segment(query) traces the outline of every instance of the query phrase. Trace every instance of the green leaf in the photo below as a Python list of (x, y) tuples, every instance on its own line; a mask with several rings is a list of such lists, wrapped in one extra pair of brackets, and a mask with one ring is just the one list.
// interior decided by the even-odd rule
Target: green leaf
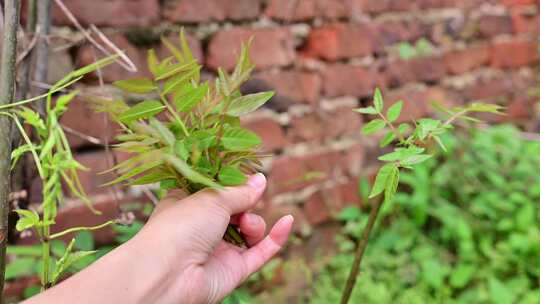
[(178, 110), (182, 112), (188, 112), (201, 102), (207, 93), (209, 88), (207, 84), (202, 85), (195, 88), (190, 85), (185, 93), (177, 95), (174, 100), (174, 103)]
[(373, 107), (371, 105), (370, 107), (358, 108), (357, 108), (352, 111), (364, 114), (372, 114), (372, 115), (380, 113)]
[(22, 231), (33, 227), (38, 225), (40, 221), (39, 216), (35, 211), (28, 210), (22, 209), (17, 209), (15, 210), (14, 210), (19, 216), (20, 217), (16, 224), (16, 228), (18, 231)]
[(260, 93), (251, 94), (239, 97), (233, 100), (229, 106), (227, 112), (227, 114), (231, 116), (238, 117), (252, 112), (256, 110), (263, 105), (269, 100), (271, 99), (275, 92), (262, 92)]
[(57, 98), (56, 103), (54, 109), (58, 116), (59, 115), (65, 112), (67, 109), (68, 104), (70, 103), (79, 92), (80, 91), (73, 91), (68, 94), (64, 94)]
[(372, 198), (380, 194), (385, 190), (389, 176), (394, 173), (393, 172), (394, 168), (398, 169), (397, 168), (396, 165), (392, 163), (388, 163), (381, 167), (378, 172), (373, 186), (371, 192), (368, 198)]
[(397, 166), (393, 166), (389, 172), (386, 182), (384, 193), (385, 193), (384, 202), (388, 204), (389, 203), (393, 200), (394, 196), (397, 191), (397, 189), (399, 182), (399, 170)]
[(402, 161), (409, 157), (414, 155), (421, 154), (425, 150), (424, 148), (420, 148), (413, 146), (406, 148), (396, 148), (394, 151), (381, 156), (378, 159), (382, 161), (390, 162), (397, 161)]
[(88, 231), (82, 231), (78, 232), (75, 236), (75, 242), (74, 247), (79, 250), (83, 250), (87, 251), (94, 250), (95, 248), (94, 239), (92, 233)]
[(355, 206), (349, 206), (342, 209), (337, 216), (337, 219), (347, 222), (350, 221), (358, 220), (362, 214), (359, 208)]
[(141, 119), (152, 117), (163, 111), (165, 107), (160, 101), (154, 100), (147, 100), (137, 104), (121, 114), (118, 118), (119, 121), (126, 123), (136, 120)]
[(68, 270), (70, 266), (71, 266), (78, 261), (87, 256), (94, 254), (97, 251), (84, 251), (72, 252), (75, 243), (75, 239), (72, 240), (65, 251), (63, 256), (56, 262), (56, 266), (53, 273), (51, 281), (52, 285), (54, 285), (61, 275)]
[(393, 131), (389, 131), (381, 141), (380, 140), (379, 147), (381, 147), (382, 148), (388, 146), (396, 137), (395, 133)]
[(374, 133), (384, 128), (386, 124), (382, 119), (375, 119), (366, 124), (362, 127), (362, 131), (365, 135), (369, 135)]
[(465, 286), (471, 279), (476, 270), (475, 266), (470, 264), (459, 264), (452, 272), (450, 278), (450, 285), (457, 288), (461, 288)]
[(229, 127), (224, 130), (221, 140), (223, 146), (228, 150), (234, 151), (243, 150), (248, 150), (257, 146), (262, 143), (260, 138), (253, 132), (240, 127)]
[(402, 135), (407, 135), (404, 133), (406, 133), (411, 129), (410, 125), (406, 123), (403, 123), (398, 126), (398, 132)]
[(401, 100), (399, 100), (390, 107), (387, 112), (387, 118), (389, 122), (393, 122), (398, 119), (401, 113), (403, 106), (403, 101)]
[(410, 43), (406, 42), (403, 42), (398, 45), (399, 56), (401, 60), (408, 60), (412, 59), (417, 56), (417, 54), (416, 50)]
[(383, 109), (384, 105), (382, 94), (380, 89), (378, 88), (376, 88), (374, 94), (374, 104), (376, 111), (380, 113)]
[(37, 262), (35, 258), (27, 257), (21, 257), (23, 258), (18, 258), (11, 262), (6, 265), (5, 276), (5, 280), (9, 280), (17, 278), (26, 277), (35, 274), (36, 270), (36, 264)]
[(199, 73), (201, 68), (198, 66), (184, 73), (179, 73), (173, 77), (167, 80), (163, 86), (163, 90), (161, 94), (164, 95), (182, 88), (187, 84), (191, 86), (190, 84)]
[(158, 59), (155, 50), (151, 49), (148, 51), (147, 60), (148, 68), (153, 75), (156, 76), (158, 73), (159, 60)]
[(180, 173), (186, 178), (192, 182), (202, 184), (209, 187), (214, 188), (222, 188), (222, 186), (211, 179), (201, 174), (190, 167), (186, 162), (175, 156), (171, 155), (165, 155), (163, 159), (170, 164)]
[(115, 81), (113, 84), (124, 91), (132, 93), (143, 94), (149, 93), (157, 89), (157, 88), (153, 81), (149, 79), (145, 78), (133, 78), (131, 79)]
[(247, 179), (246, 175), (239, 169), (235, 166), (223, 166), (219, 173), (218, 178), (222, 185), (227, 186), (234, 186), (241, 185), (245, 183)]
[(488, 281), (488, 286), (490, 297), (493, 302), (497, 304), (514, 303), (515, 296), (513, 292), (504, 284), (500, 280), (495, 277), (490, 277)]
[(433, 157), (433, 155), (423, 154), (419, 154), (421, 155), (412, 155), (407, 157), (400, 161), (403, 166), (409, 166), (421, 163)]
[(42, 249), (40, 245), (30, 245), (26, 246), (20, 245), (17, 245), (13, 246), (8, 246), (6, 250), (7, 255), (8, 254), (20, 256), (24, 255), (29, 256), (33, 256), (40, 257), (42, 253)]

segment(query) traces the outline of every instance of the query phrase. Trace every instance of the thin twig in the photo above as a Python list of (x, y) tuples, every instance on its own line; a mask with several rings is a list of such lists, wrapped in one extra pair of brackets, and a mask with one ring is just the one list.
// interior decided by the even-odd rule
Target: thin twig
[[(19, 22), (20, 0), (4, 0), (5, 17), (4, 32), (2, 50), (0, 79), (0, 105), (8, 104), (13, 102), (15, 87), (15, 77), (16, 73), (15, 69), (17, 49), (17, 29)], [(11, 134), (11, 130), (9, 118), (5, 117), (0, 117), (0, 291), (2, 291), (4, 286), (5, 260), (6, 247), (8, 235), (8, 223), (9, 203), (8, 199), (10, 191), (10, 176)], [(3, 295), (0, 295), (0, 303), (4, 303)]]
[(362, 261), (363, 256), (369, 240), (370, 234), (373, 228), (379, 213), (380, 208), (383, 203), (383, 200), (377, 200), (372, 207), (368, 220), (367, 224), (363, 231), (362, 235), (357, 247), (353, 264), (351, 268), (341, 300), (340, 304), (347, 304), (349, 300), (359, 275), (360, 266)]

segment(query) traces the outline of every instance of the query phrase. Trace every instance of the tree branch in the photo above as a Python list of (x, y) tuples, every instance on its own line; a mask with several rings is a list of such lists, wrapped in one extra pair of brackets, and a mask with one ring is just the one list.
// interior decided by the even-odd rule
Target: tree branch
[[(42, 83), (46, 83), (47, 81), (48, 70), (49, 52), (48, 38), (50, 34), (51, 24), (51, 0), (39, 0), (37, 3), (37, 42), (35, 48), (35, 60), (34, 81)], [(45, 103), (37, 103), (39, 113), (43, 116), (45, 115)], [(39, 88), (35, 95), (43, 94), (45, 90)]]
[[(2, 51), (0, 77), (0, 105), (12, 103), (14, 98), (15, 84), (17, 48), (17, 29), (19, 21), (20, 0), (4, 0), (4, 33)], [(8, 233), (8, 222), (9, 204), (8, 199), (10, 191), (10, 167), (11, 145), (11, 131), (10, 122), (8, 117), (0, 117), (0, 291), (3, 290), (4, 283), (5, 261), (6, 248)], [(0, 298), (0, 302), (4, 302), (3, 295)]]
[(359, 273), (360, 267), (365, 250), (368, 244), (369, 238), (375, 222), (378, 216), (380, 208), (384, 201), (380, 199), (376, 201), (370, 212), (367, 225), (364, 229), (363, 233), (359, 242), (356, 250), (355, 257), (351, 270), (346, 283), (346, 286), (342, 294), (341, 304), (347, 304), (349, 300), (357, 280)]

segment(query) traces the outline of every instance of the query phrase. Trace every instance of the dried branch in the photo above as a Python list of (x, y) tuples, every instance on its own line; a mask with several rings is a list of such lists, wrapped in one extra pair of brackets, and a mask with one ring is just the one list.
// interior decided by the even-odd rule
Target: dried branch
[[(5, 0), (4, 3), (5, 8), (4, 13), (5, 19), (2, 55), (1, 60), (0, 83), (0, 105), (12, 103), (14, 98), (16, 70), (15, 69), (17, 53), (17, 29), (19, 22), (20, 0)], [(6, 248), (8, 233), (8, 223), (10, 184), (11, 129), (8, 117), (0, 117), (0, 291), (3, 290), (4, 283), (5, 261)], [(0, 298), (0, 302), (3, 303), (3, 294)]]
[[(51, 29), (51, 0), (39, 0), (37, 3), (37, 32), (36, 30), (37, 40), (35, 50), (35, 54), (34, 81), (41, 82), (46, 82), (48, 73), (49, 49), (48, 37)], [(45, 115), (45, 103), (41, 102), (36, 104), (38, 112), (43, 116)], [(43, 94), (45, 91), (41, 89), (37, 89), (35, 95)]]

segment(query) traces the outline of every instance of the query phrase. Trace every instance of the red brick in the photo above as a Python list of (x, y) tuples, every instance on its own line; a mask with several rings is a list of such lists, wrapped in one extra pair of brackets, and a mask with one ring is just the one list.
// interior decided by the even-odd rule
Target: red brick
[[(93, 1), (83, 0), (62, 1), (84, 27), (93, 24), (99, 26), (123, 27), (132, 26), (148, 26), (156, 24), (159, 20), (159, 11), (160, 9), (159, 0), (95, 0)], [(56, 25), (65, 25), (72, 26), (72, 24), (59, 7), (55, 3), (53, 11), (53, 20)]]
[(506, 6), (515, 6), (528, 5), (532, 5), (537, 4), (537, 0), (501, 0), (502, 4)]
[(261, 73), (255, 76), (254, 79), (263, 81), (266, 84), (280, 96), (290, 99), (291, 101), (303, 103), (315, 103), (319, 99), (321, 91), (321, 79), (318, 74), (311, 72), (291, 70), (286, 71), (268, 72)]
[[(99, 193), (105, 193), (109, 191), (109, 187), (103, 187), (104, 184), (113, 180), (117, 175), (114, 173), (101, 174), (110, 168), (114, 165), (114, 160), (112, 156), (104, 151), (98, 151), (96, 152), (88, 152), (75, 155), (75, 160), (82, 164), (84, 166), (90, 170), (86, 171), (82, 171), (79, 173), (79, 177), (84, 189), (90, 194)], [(127, 153), (113, 152), (111, 153), (115, 153), (117, 161), (120, 162), (127, 159), (129, 156)]]
[(531, 41), (519, 40), (512, 40), (510, 41), (503, 41), (494, 43), (491, 54), (491, 66), (499, 68), (517, 68), (531, 64), (537, 61), (539, 57), (537, 44)]
[(241, 42), (246, 42), (253, 36), (253, 42), (250, 55), (252, 60), (257, 68), (267, 68), (273, 66), (285, 66), (291, 64), (295, 58), (295, 53), (293, 37), (290, 31), (285, 28), (267, 28), (253, 29), (236, 27), (218, 32), (210, 41), (207, 61), (207, 65), (214, 69), (221, 67), (230, 70), (234, 68), (239, 52)]
[(264, 14), (275, 19), (289, 21), (302, 21), (320, 17), (331, 19), (341, 18), (349, 16), (353, 13), (362, 10), (362, 0), (305, 0), (296, 2), (287, 0), (270, 0)]
[[(117, 80), (138, 77), (148, 77), (151, 75), (147, 67), (146, 61), (147, 53), (144, 51), (135, 47), (122, 35), (116, 33), (116, 35), (108, 37), (117, 47), (125, 52), (125, 53), (132, 61), (138, 69), (138, 72), (134, 73), (128, 71), (118, 64), (114, 63), (102, 69), (103, 80), (107, 83), (113, 82)], [(91, 45), (89, 44), (85, 44), (78, 50), (76, 64), (80, 67), (90, 64), (96, 61), (96, 58), (100, 58), (104, 56)], [(97, 80), (97, 76), (95, 73), (85, 78), (87, 80)]]
[(169, 20), (175, 22), (188, 22), (192, 23), (201, 22), (232, 20), (236, 21), (241, 20), (255, 19), (259, 15), (261, 3), (261, 0), (207, 0), (203, 1), (197, 0), (181, 0), (179, 1), (169, 1), (165, 3), (163, 15)]
[(364, 97), (369, 96), (377, 85), (381, 85), (382, 79), (374, 68), (367, 69), (359, 66), (355, 66), (338, 63), (329, 65), (323, 70), (323, 91), (325, 96), (330, 97), (334, 97), (348, 95), (358, 97)]
[(359, 134), (361, 123), (361, 116), (352, 111), (352, 107), (340, 107), (331, 111), (327, 112), (318, 111), (301, 116), (293, 116), (288, 130), (287, 135), (291, 142), (298, 142), (311, 141), (320, 142), (324, 141), (352, 135)]
[[(105, 113), (96, 113), (91, 107), (90, 102), (81, 97), (71, 102), (66, 113), (62, 117), (60, 121), (63, 125), (87, 136), (96, 138), (103, 142), (107, 139), (109, 143), (113, 142), (115, 135), (118, 134), (119, 126), (110, 121)], [(76, 149), (82, 146), (92, 144), (80, 136), (78, 136), (66, 131), (72, 149)]]
[(354, 179), (358, 178), (362, 172), (364, 166), (366, 155), (365, 146), (365, 142), (358, 141), (358, 143), (350, 147), (343, 152), (343, 156), (341, 160), (343, 168), (345, 168), (346, 174), (350, 177)]
[(484, 44), (473, 46), (460, 50), (454, 50), (449, 52), (445, 54), (443, 59), (447, 71), (451, 74), (458, 75), (472, 70), (480, 67), (488, 63), (490, 54), (488, 46)]
[(313, 29), (308, 36), (306, 45), (303, 51), (305, 56), (321, 58), (328, 60), (336, 60), (360, 56), (365, 56), (370, 54), (374, 51), (376, 39), (374, 29), (368, 24), (353, 24), (336, 23)]
[(253, 119), (243, 122), (244, 126), (258, 134), (261, 138), (263, 143), (263, 151), (272, 151), (283, 148), (285, 147), (287, 143), (283, 129), (280, 124), (276, 121), (270, 118), (263, 118), (261, 119)]
[[(332, 151), (299, 156), (282, 156), (273, 160), (269, 175), (268, 193), (271, 195), (284, 192), (298, 190), (310, 185), (318, 183), (322, 181), (330, 179), (335, 174), (343, 169), (335, 165), (339, 163), (340, 153)], [(315, 172), (323, 174), (319, 177), (316, 177), (305, 181), (306, 174)]]
[(330, 220), (332, 216), (330, 208), (326, 204), (326, 202), (320, 192), (316, 192), (311, 196), (307, 200), (303, 206), (304, 212), (308, 221), (312, 225), (318, 225)]
[(309, 231), (311, 227), (302, 209), (296, 205), (290, 204), (285, 204), (277, 205), (266, 203), (263, 210), (261, 215), (265, 218), (266, 222), (271, 225), (279, 220), (283, 216), (288, 214), (293, 215), (294, 218), (293, 233), (303, 234)]
[(507, 34), (512, 33), (512, 21), (509, 15), (484, 15), (479, 18), (478, 22), (477, 27), (478, 32), (481, 37), (486, 37), (488, 38), (503, 34)]
[(364, 4), (363, 5), (363, 10), (367, 12), (376, 14), (383, 13), (391, 11), (407, 11), (413, 9), (415, 6), (415, 1), (403, 0), (363, 0)]
[(514, 8), (511, 12), (513, 28), (515, 32), (520, 33), (525, 33), (534, 35), (538, 35), (540, 32), (540, 14), (536, 13), (532, 14), (527, 10), (523, 8)]
[(417, 19), (413, 19), (405, 21), (387, 21), (375, 25), (376, 33), (377, 31), (376, 40), (379, 49), (385, 46), (392, 46), (400, 42), (408, 41), (410, 42), (414, 42), (423, 37), (429, 37), (432, 30), (432, 25), (426, 24)]
[(444, 65), (441, 58), (433, 56), (434, 57), (424, 57), (413, 59), (409, 61), (410, 68), (416, 80), (424, 82), (435, 82), (440, 80), (446, 73)]
[(508, 79), (503, 79), (481, 80), (470, 86), (466, 88), (463, 92), (466, 100), (472, 100), (489, 102), (493, 102), (497, 99), (506, 95), (510, 94), (513, 90), (513, 85), (511, 79)]

